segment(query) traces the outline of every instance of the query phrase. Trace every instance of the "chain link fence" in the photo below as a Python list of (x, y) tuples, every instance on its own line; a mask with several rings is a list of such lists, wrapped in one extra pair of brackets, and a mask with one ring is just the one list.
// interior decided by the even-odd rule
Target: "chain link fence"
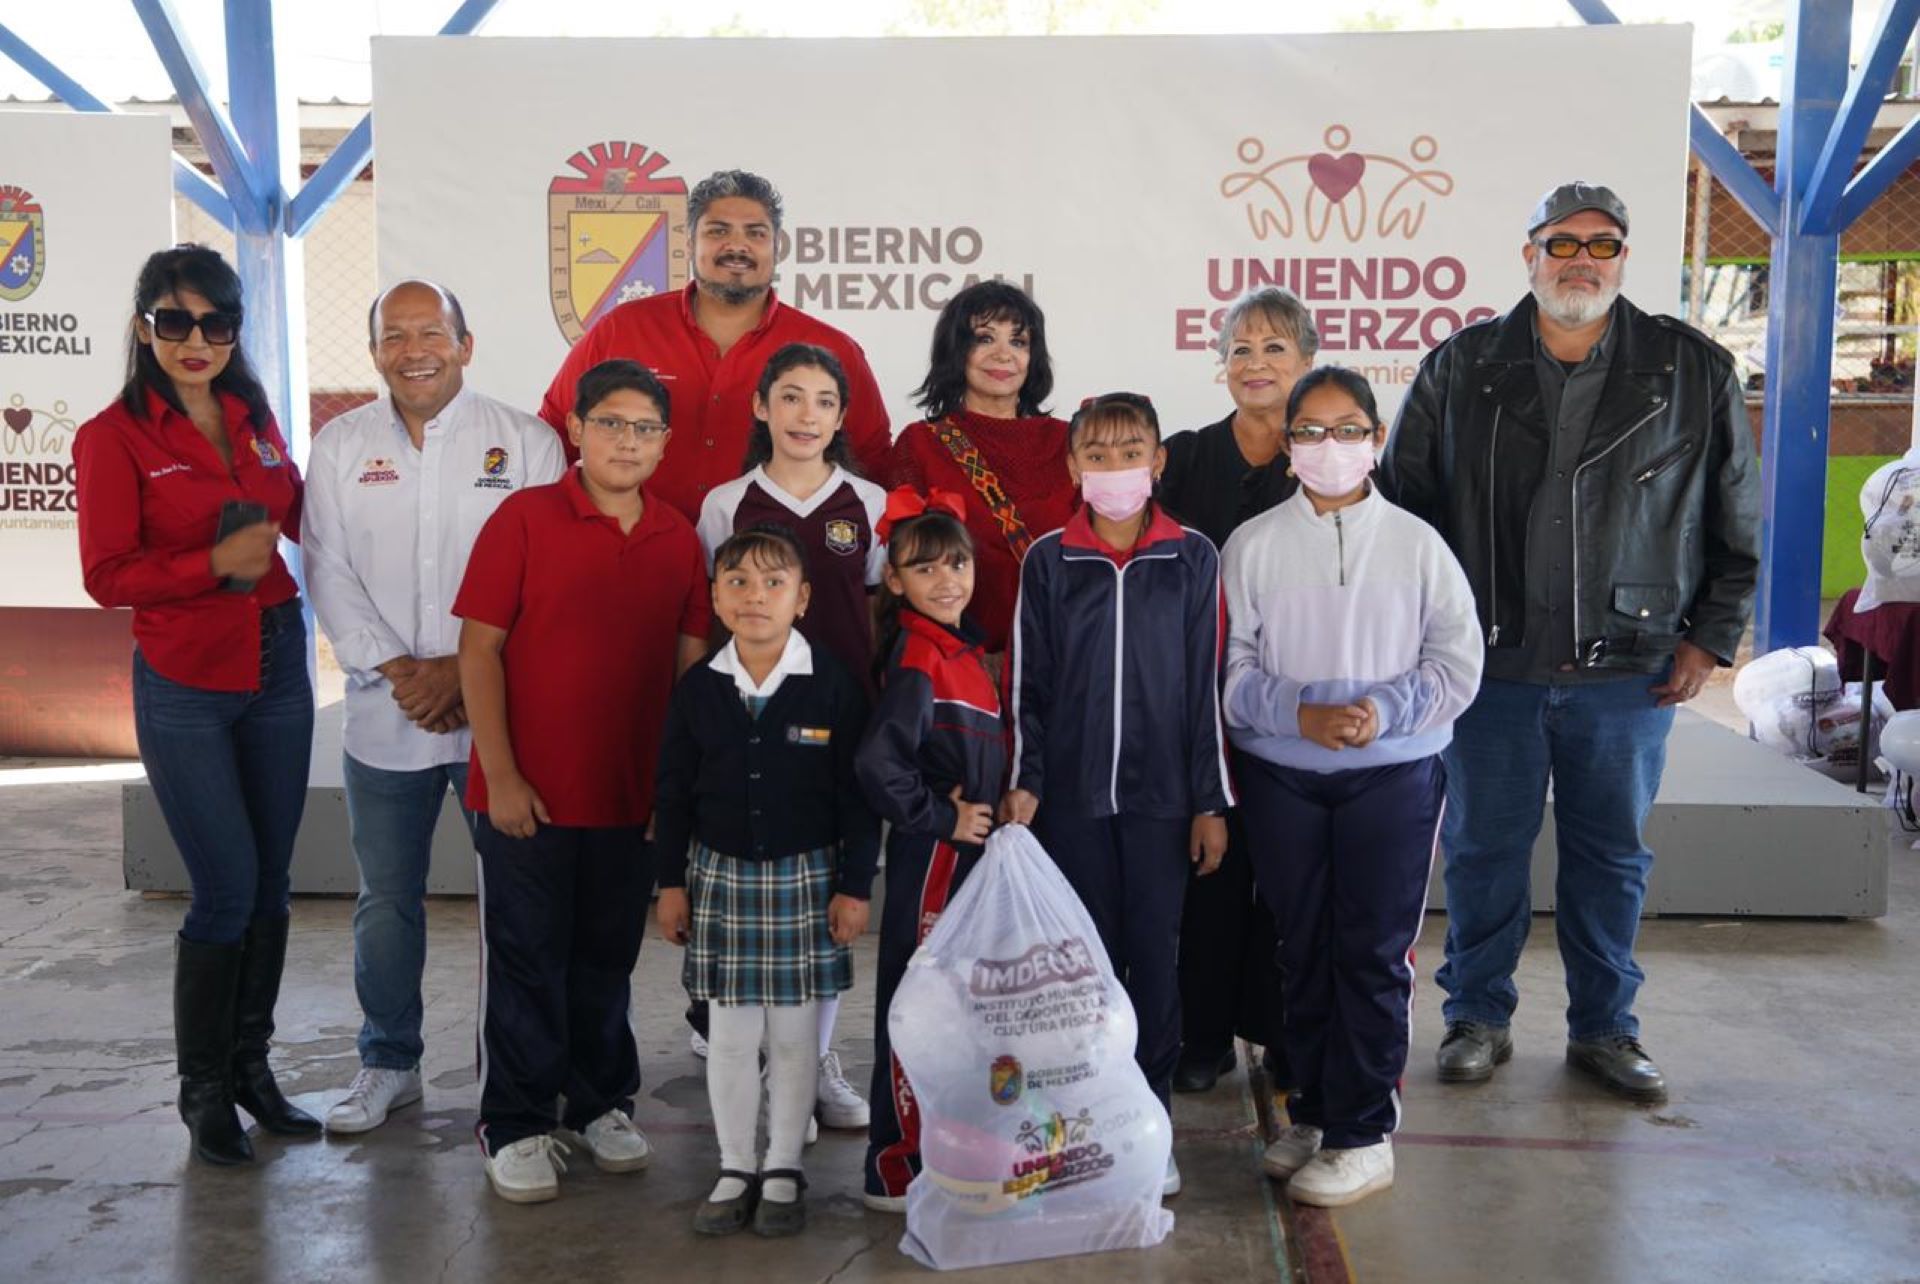
[[(1841, 237), (1832, 393), (1837, 402), (1912, 401), (1917, 337), (1920, 332), (1920, 167), (1904, 173)], [(1770, 295), (1769, 237), (1723, 187), (1696, 164), (1689, 174), (1686, 243), (1691, 252), (1682, 274), (1690, 321), (1712, 335), (1736, 354), (1748, 390), (1757, 395), (1765, 388), (1765, 334)], [(1755, 165), (1762, 177), (1772, 183), (1771, 165)], [(1706, 200), (1700, 196), (1703, 179), (1711, 188)], [(1705, 245), (1698, 243), (1704, 225)]]

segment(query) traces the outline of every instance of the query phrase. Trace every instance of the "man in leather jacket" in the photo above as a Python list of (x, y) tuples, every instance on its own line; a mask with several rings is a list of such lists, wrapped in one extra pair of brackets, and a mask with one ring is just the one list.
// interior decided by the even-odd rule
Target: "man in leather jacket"
[(1510, 1020), (1519, 998), (1513, 977), (1530, 924), (1529, 866), (1552, 778), (1558, 847), (1556, 926), (1569, 992), (1567, 1061), (1630, 1100), (1665, 1100), (1666, 1079), (1641, 1046), (1633, 1003), (1643, 976), (1632, 955), (1652, 857), (1641, 836), (1660, 778), (1675, 707), (1696, 695), (1714, 667), (1731, 663), (1748, 618), (1758, 567), (1758, 471), (1744, 402), (1730, 353), (1679, 320), (1645, 313), (1619, 295), (1627, 255), (1627, 208), (1607, 187), (1571, 182), (1549, 192), (1531, 216), (1523, 250), (1532, 292), (1505, 315), (1460, 331), (1427, 356), (1396, 421), (1385, 462), (1386, 493), (1442, 532), (1468, 574), (1487, 646), (1485, 680), (1445, 756), (1449, 780), (1444, 829), (1449, 926), (1442, 969), (1447, 1031), (1436, 1057), (1442, 1081), (1483, 1082), (1511, 1055)]

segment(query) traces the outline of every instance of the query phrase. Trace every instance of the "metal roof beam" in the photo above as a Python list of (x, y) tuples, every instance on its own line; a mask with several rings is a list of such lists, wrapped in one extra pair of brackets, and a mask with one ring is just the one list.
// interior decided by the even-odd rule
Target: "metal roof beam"
[[(97, 113), (116, 113), (117, 109), (84, 88), (5, 25), (0, 22), (0, 54), (9, 58), (46, 87), (57, 99), (75, 110)], [(233, 208), (224, 191), (202, 174), (176, 152), (172, 155), (174, 188), (224, 225), (231, 225), (234, 215)]]
[(1886, 0), (1868, 47), (1868, 57), (1852, 78), (1837, 117), (1818, 156), (1801, 211), (1801, 230), (1811, 234), (1838, 233), (1851, 221), (1838, 217), (1862, 148), (1920, 15), (1920, 0)]
[[(372, 114), (369, 110), (307, 181), (289, 204), (287, 215), (287, 234), (297, 237), (305, 235), (322, 214), (357, 177), (373, 158)], [(496, 6), (498, 0), (465, 0), (438, 32), (444, 36), (469, 35), (482, 24)]]
[(133, 4), (225, 190), (232, 207), (233, 225), (240, 230), (259, 233), (268, 226), (270, 198), (278, 194), (278, 183), (269, 175), (263, 176), (241, 146), (231, 124), (208, 91), (206, 74), (185, 35), (170, 0), (131, 0)]

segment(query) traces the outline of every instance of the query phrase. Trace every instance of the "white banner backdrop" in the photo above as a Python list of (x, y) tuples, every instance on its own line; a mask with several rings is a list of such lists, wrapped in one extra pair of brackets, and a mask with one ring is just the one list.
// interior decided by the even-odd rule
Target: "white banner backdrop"
[(77, 427), (112, 401), (124, 381), (126, 325), (135, 278), (146, 257), (172, 241), (171, 130), (166, 115), (89, 114), (63, 110), (44, 112), (0, 112), (0, 568), (0, 607), (92, 607), (83, 589), (78, 555), (71, 444)]
[(1503, 311), (1524, 295), (1524, 220), (1544, 190), (1574, 177), (1612, 184), (1633, 214), (1629, 294), (1652, 310), (1671, 310), (1679, 296), (1690, 28), (1678, 25), (1377, 35), (1138, 38), (771, 40), (376, 39), (373, 49), (381, 280), (429, 276), (459, 293), (477, 337), (474, 383), (515, 404), (534, 407), (579, 328), (623, 298), (684, 285), (685, 191), (711, 171), (739, 166), (771, 177), (786, 199), (780, 296), (850, 333), (866, 348), (897, 428), (917, 417), (907, 399), (922, 378), (939, 306), (969, 279), (997, 275), (1027, 285), (1045, 310), (1056, 375), (1053, 409), (1064, 414), (1090, 393), (1121, 389), (1151, 394), (1169, 431), (1210, 423), (1231, 409), (1210, 344), (1223, 306), (1248, 285), (1273, 281), (1294, 288), (1317, 314), (1324, 361), (1357, 366), (1374, 381), (1389, 414), (1425, 351), (1466, 321)]

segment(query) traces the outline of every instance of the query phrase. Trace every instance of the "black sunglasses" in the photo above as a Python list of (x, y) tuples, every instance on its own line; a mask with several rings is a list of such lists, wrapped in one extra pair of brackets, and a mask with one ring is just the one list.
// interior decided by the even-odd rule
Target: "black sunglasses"
[(185, 342), (197, 325), (204, 341), (211, 346), (229, 346), (237, 341), (241, 319), (238, 314), (221, 311), (211, 311), (197, 315), (182, 308), (157, 308), (143, 314), (154, 337), (167, 342)]
[(1623, 238), (1604, 236), (1584, 240), (1571, 235), (1561, 234), (1535, 240), (1534, 244), (1542, 248), (1549, 257), (1563, 260), (1575, 258), (1584, 247), (1590, 257), (1597, 260), (1609, 260), (1618, 256), (1624, 247)]

